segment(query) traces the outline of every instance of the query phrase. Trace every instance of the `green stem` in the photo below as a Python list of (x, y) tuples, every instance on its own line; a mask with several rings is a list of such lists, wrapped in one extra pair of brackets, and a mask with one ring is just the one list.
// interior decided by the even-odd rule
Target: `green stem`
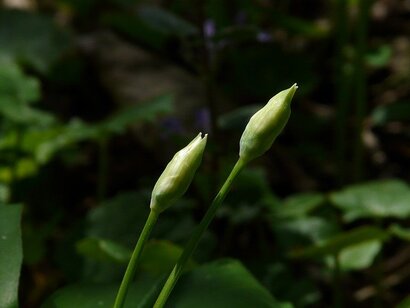
[(336, 23), (335, 25), (336, 43), (336, 61), (335, 65), (336, 79), (336, 101), (337, 105), (336, 118), (335, 153), (338, 171), (338, 179), (339, 185), (343, 185), (346, 179), (346, 138), (346, 128), (349, 104), (351, 86), (349, 82), (350, 78), (350, 71), (349, 73), (350, 64), (347, 57), (347, 51), (349, 34), (348, 21), (348, 5), (347, 0), (337, 0), (334, 11)]
[(188, 260), (189, 260), (198, 244), (203, 234), (216, 214), (217, 210), (224, 200), (235, 178), (243, 168), (245, 166), (246, 162), (239, 158), (225, 182), (217, 195), (200, 223), (190, 238), (188, 243), (168, 278), (155, 303), (153, 307), (158, 308), (164, 307), (165, 304), (168, 298), (179, 278)]
[(113, 308), (122, 308), (126, 297), (129, 286), (135, 274), (136, 268), (143, 249), (144, 245), (148, 238), (157, 220), (159, 213), (151, 210), (151, 211), (147, 219), (144, 227), (141, 233), (129, 262), (125, 273), (118, 292)]
[(333, 276), (334, 274), (333, 281), (333, 288), (334, 286), (333, 292), (334, 308), (339, 308), (343, 306), (342, 298), (341, 285), (341, 275), (340, 264), (339, 255), (336, 253), (333, 257), (334, 262), (333, 271)]
[(368, 25), (371, 3), (372, 5), (372, 0), (361, 0), (359, 3), (359, 12), (357, 29), (356, 62), (356, 129), (355, 144), (353, 156), (353, 180), (358, 181), (362, 179), (363, 175), (364, 164), (362, 136), (366, 107), (366, 85), (365, 62), (366, 45), (367, 37)]

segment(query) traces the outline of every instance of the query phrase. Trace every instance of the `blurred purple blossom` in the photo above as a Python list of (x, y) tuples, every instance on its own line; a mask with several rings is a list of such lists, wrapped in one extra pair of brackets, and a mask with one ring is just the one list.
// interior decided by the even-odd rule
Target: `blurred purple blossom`
[(210, 132), (211, 130), (211, 117), (210, 112), (208, 108), (202, 108), (198, 110), (195, 115), (195, 124), (198, 128), (200, 130), (203, 132)]
[(265, 42), (269, 42), (273, 39), (272, 38), (271, 34), (265, 31), (262, 31), (258, 33), (256, 38), (258, 42), (265, 43)]
[(211, 38), (215, 35), (216, 31), (216, 28), (214, 20), (208, 19), (204, 22), (203, 28), (203, 32), (206, 40), (207, 39)]
[(172, 135), (181, 135), (184, 133), (184, 129), (181, 120), (175, 117), (168, 117), (164, 119), (161, 122), (162, 131), (163, 133), (161, 134), (163, 138), (166, 138)]

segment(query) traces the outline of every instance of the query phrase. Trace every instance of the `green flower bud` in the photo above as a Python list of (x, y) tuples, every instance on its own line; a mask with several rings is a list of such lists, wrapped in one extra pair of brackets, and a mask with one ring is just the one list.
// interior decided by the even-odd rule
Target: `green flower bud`
[(195, 173), (201, 162), (207, 139), (207, 133), (202, 139), (202, 133), (198, 133), (200, 134), (194, 139), (184, 148), (177, 152), (168, 164), (155, 185), (152, 192), (150, 208), (160, 213), (170, 206), (175, 201), (183, 195), (187, 190), (193, 178)]
[(274, 141), (281, 132), (286, 124), (290, 116), (290, 104), (297, 87), (295, 83), (293, 86), (280, 92), (270, 99), (268, 103), (251, 117), (242, 135), (240, 142), (240, 151), (239, 155), (243, 160), (247, 162), (262, 155), (270, 148)]

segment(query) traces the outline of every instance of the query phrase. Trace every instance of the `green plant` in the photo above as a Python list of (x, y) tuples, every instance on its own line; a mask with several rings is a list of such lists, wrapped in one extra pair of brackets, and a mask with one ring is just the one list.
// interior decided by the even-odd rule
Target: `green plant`
[(269, 149), (288, 121), (290, 114), (290, 103), (297, 88), (296, 84), (286, 90), (282, 91), (276, 95), (260, 110), (252, 116), (243, 133), (240, 142), (239, 158), (222, 187), (215, 198), (199, 225), (191, 237), (180, 258), (172, 271), (159, 295), (154, 307), (159, 308), (163, 307), (179, 278), (187, 262), (197, 246), (202, 235), (214, 217), (218, 209), (224, 200), (235, 178), (248, 162), (262, 155)]

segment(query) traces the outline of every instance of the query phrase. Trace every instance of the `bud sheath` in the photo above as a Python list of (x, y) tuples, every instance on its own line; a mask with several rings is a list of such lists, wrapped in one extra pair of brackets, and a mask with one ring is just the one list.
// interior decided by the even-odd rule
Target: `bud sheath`
[(198, 133), (200, 134), (194, 139), (184, 148), (177, 152), (168, 164), (156, 183), (152, 192), (150, 208), (159, 213), (167, 208), (185, 193), (189, 186), (199, 165), (200, 165), (207, 140), (207, 134), (202, 138), (202, 133)]
[(270, 99), (266, 105), (252, 116), (243, 133), (240, 142), (240, 158), (247, 162), (264, 154), (272, 145), (274, 141), (281, 132), (289, 119), (290, 113), (290, 104), (297, 87), (296, 83), (288, 89), (282, 91)]

